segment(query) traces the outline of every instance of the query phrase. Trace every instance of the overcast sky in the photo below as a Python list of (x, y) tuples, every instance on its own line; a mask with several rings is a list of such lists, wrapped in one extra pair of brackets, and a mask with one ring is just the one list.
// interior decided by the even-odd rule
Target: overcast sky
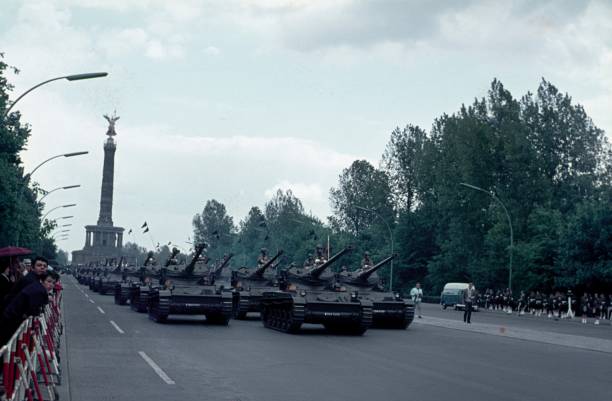
[(377, 165), (393, 128), (411, 123), (429, 129), (434, 119), (486, 94), (491, 81), (497, 77), (517, 97), (536, 89), (542, 76), (573, 97), (610, 136), (612, 122), (612, 1), (484, 1), (218, 0), (0, 0), (0, 51), (5, 52), (5, 61), (21, 69), (20, 75), (8, 77), (15, 85), (15, 95), (47, 78), (74, 73), (108, 70), (108, 78), (77, 82), (57, 81), (25, 97), (17, 107), (32, 127), (32, 136), (23, 157), (27, 170), (54, 154), (89, 149), (89, 156), (53, 160), (33, 176), (45, 189), (80, 183), (81, 189), (57, 192), (47, 197), (47, 208), (76, 201), (78, 207), (64, 210), (75, 215), (70, 239), (61, 243), (66, 251), (83, 248), (86, 224), (95, 224), (98, 217), (103, 151), (107, 123), (101, 115), (118, 111), (113, 222), (138, 234), (125, 238), (151, 247), (151, 238), (140, 234), (139, 226), (147, 220), (154, 242), (184, 242), (192, 232), (191, 219), (211, 197), (225, 204), (237, 224), (254, 204), (262, 207), (278, 188), (291, 188), (303, 202), (306, 210), (324, 219), (330, 212), (328, 195), (342, 169), (359, 157)]

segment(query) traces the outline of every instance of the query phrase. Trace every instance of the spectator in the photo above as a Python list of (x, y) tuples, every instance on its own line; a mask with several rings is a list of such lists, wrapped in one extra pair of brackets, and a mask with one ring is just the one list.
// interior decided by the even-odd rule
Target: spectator
[(30, 273), (27, 274), (17, 281), (15, 283), (8, 294), (4, 297), (3, 304), (5, 308), (25, 287), (26, 287), (30, 284), (37, 281), (40, 275), (46, 274), (48, 266), (48, 262), (45, 258), (41, 257), (36, 257), (34, 260), (34, 264)]
[(417, 282), (414, 288), (411, 289), (410, 294), (411, 297), (414, 303), (418, 318), (422, 318), (421, 304), (423, 296), (423, 292), (422, 290), (419, 282)]
[(475, 289), (472, 282), (470, 282), (467, 289), (464, 292), (464, 304), (465, 306), (464, 317), (463, 319), (466, 324), (471, 324), (471, 317), (473, 301), (475, 296)]
[[(10, 280), (9, 275), (10, 269), (10, 265), (7, 259), (0, 261), (0, 306), (4, 298), (9, 292), (13, 284)], [(1, 309), (0, 312), (1, 314)]]
[(55, 279), (49, 273), (45, 272), (37, 275), (35, 280), (20, 291), (6, 306), (0, 319), (0, 344), (5, 344), (11, 337), (23, 321), (29, 316), (37, 316), (42, 312), (42, 308), (49, 302), (49, 298), (48, 294), (53, 288), (55, 284)]

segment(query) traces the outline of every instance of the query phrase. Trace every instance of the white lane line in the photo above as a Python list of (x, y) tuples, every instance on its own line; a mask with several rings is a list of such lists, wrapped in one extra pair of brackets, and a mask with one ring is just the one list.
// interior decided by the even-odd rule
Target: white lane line
[(85, 297), (89, 298), (89, 295), (85, 293), (84, 292)]
[(96, 302), (92, 299), (89, 299), (89, 302), (93, 304)]
[(110, 322), (113, 327), (121, 334), (124, 334), (125, 333), (115, 322), (111, 320)]
[(175, 382), (156, 364), (146, 353), (142, 351), (138, 351), (139, 354), (149, 365), (165, 383), (171, 385), (175, 384)]
[(105, 314), (105, 312), (102, 308), (98, 306), (97, 309), (99, 310), (101, 314)]

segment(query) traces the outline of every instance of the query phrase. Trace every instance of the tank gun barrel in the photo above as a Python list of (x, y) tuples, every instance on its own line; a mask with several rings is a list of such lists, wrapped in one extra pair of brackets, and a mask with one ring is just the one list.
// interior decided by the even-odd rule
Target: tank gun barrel
[(185, 270), (186, 274), (191, 275), (193, 272), (197, 261), (206, 247), (206, 244), (200, 244), (195, 247), (195, 249), (194, 254), (190, 262), (187, 266)]
[(147, 266), (153, 263), (154, 259), (154, 255), (153, 251), (149, 251), (149, 252), (145, 261), (144, 266)]
[(172, 261), (180, 252), (177, 248), (173, 248), (171, 254), (165, 263), (164, 267), (169, 267), (172, 262)]
[(336, 261), (342, 256), (352, 250), (352, 247), (349, 246), (341, 250), (341, 251), (334, 255), (328, 260), (319, 266), (313, 268), (309, 273), (310, 277), (318, 278), (330, 265)]
[(390, 262), (393, 259), (398, 255), (394, 254), (390, 256), (389, 256), (373, 266), (367, 269), (360, 272), (357, 276), (357, 278), (363, 280), (367, 280), (370, 276), (372, 274), (379, 269)]
[(113, 271), (113, 273), (121, 273), (122, 269), (122, 265), (124, 257), (125, 256), (121, 256), (118, 263)]
[(216, 276), (221, 273), (221, 271), (229, 262), (233, 256), (233, 253), (231, 253), (225, 257), (221, 264), (217, 267), (215, 267), (214, 272), (215, 276)]
[(284, 252), (283, 250), (279, 250), (276, 255), (263, 265), (262, 266), (257, 268), (255, 272), (250, 276), (252, 277), (260, 277), (264, 274), (265, 270), (271, 266)]

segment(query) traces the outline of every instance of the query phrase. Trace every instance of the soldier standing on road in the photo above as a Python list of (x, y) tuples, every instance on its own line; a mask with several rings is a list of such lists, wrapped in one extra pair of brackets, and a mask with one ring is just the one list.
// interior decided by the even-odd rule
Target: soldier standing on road
[(464, 318), (464, 322), (471, 325), (471, 317), (473, 301), (475, 296), (476, 291), (472, 283), (470, 282), (467, 289), (464, 292), (464, 303), (465, 307)]
[(411, 289), (410, 294), (411, 297), (415, 305), (415, 310), (416, 308), (418, 318), (422, 318), (421, 306), (421, 302), (423, 297), (423, 292), (422, 290), (419, 282), (417, 282), (414, 288)]

